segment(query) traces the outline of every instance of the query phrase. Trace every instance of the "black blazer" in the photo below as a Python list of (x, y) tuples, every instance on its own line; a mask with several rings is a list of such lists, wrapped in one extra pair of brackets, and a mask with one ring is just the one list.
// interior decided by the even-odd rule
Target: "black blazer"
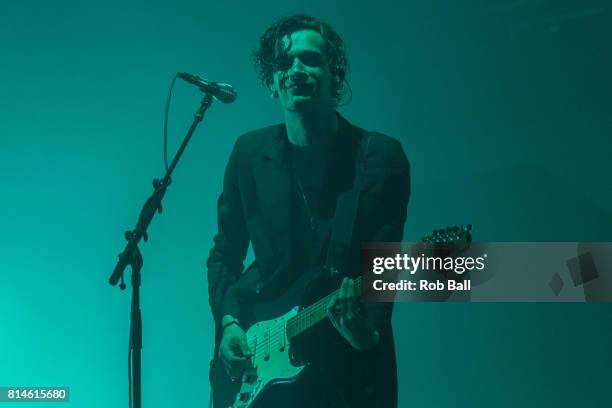
[[(218, 201), (218, 232), (214, 238), (214, 245), (207, 260), (209, 300), (217, 328), (225, 314), (240, 316), (240, 297), (245, 294), (236, 291), (236, 283), (245, 269), (243, 264), (250, 241), (256, 259), (258, 276), (250, 280), (249, 288), (253, 296), (272, 298), (278, 293), (286, 276), (290, 276), (293, 266), (292, 259), (290, 221), (290, 174), (287, 158), (289, 144), (284, 123), (246, 133), (237, 139), (225, 170), (223, 189)], [(361, 194), (346, 275), (357, 276), (360, 271), (360, 250), (362, 242), (396, 242), (402, 240), (410, 189), (410, 172), (409, 163), (400, 143), (391, 137), (371, 131), (366, 150)], [(354, 176), (354, 165), (360, 140), (368, 132), (351, 124), (338, 113), (339, 127), (330, 162), (334, 164), (331, 188), (337, 193), (350, 189)], [(393, 359), (393, 372), (388, 374), (395, 377), (394, 352), (390, 322), (393, 303), (371, 303), (366, 305), (370, 319), (381, 334), (381, 341), (376, 349), (384, 347)], [(396, 393), (394, 379), (386, 378), (391, 387), (387, 392)]]

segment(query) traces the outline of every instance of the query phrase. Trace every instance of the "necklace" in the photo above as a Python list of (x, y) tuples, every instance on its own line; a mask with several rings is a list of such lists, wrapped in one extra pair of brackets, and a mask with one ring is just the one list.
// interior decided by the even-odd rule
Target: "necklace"
[(305, 208), (307, 213), (308, 222), (308, 226), (311, 232), (315, 231), (317, 227), (316, 216), (310, 205), (301, 182), (299, 178), (295, 174), (295, 179), (299, 194), (302, 199)]

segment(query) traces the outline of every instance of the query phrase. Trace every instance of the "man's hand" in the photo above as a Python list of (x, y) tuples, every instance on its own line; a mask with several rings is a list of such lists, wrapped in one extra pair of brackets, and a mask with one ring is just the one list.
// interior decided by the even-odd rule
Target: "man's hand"
[[(248, 346), (245, 331), (237, 324), (230, 324), (223, 331), (219, 349), (219, 355), (229, 376), (234, 380), (239, 379), (246, 368), (251, 365), (251, 361), (252, 353)], [(224, 316), (223, 323), (226, 321)]]
[(379, 338), (379, 334), (372, 326), (369, 320), (362, 316), (359, 312), (359, 305), (356, 298), (356, 293), (353, 280), (349, 278), (345, 277), (342, 282), (339, 295), (332, 298), (328, 304), (327, 309), (327, 313), (333, 325), (352, 347), (358, 350), (367, 350), (372, 348), (378, 344)]

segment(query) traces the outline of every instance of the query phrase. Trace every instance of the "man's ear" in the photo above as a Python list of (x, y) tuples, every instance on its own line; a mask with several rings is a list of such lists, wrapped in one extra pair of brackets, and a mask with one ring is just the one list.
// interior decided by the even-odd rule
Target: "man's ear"
[(335, 81), (339, 84), (343, 82), (345, 78), (345, 70), (339, 67), (337, 67), (336, 72), (334, 78)]
[(269, 89), (271, 98), (275, 98), (275, 99), (279, 97), (279, 93), (274, 84), (270, 84)]

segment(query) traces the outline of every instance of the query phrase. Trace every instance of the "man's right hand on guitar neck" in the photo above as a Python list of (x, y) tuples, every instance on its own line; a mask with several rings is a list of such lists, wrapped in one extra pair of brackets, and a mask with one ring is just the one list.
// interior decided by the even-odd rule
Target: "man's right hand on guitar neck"
[(222, 320), (223, 331), (219, 349), (219, 355), (229, 376), (233, 379), (239, 379), (246, 368), (251, 365), (251, 358), (253, 354), (248, 346), (245, 332), (240, 326), (237, 319), (230, 315), (225, 315)]

